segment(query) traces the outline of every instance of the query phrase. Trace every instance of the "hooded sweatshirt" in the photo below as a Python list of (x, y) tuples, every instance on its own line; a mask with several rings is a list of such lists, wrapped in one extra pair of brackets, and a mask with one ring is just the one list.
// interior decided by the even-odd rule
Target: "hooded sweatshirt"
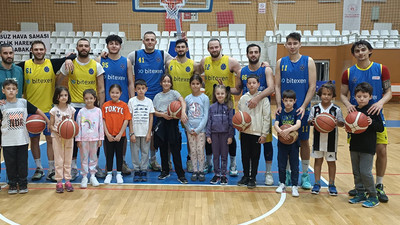
[[(17, 66), (13, 63), (10, 69), (7, 69), (3, 67), (2, 63), (0, 63), (0, 87), (2, 88), (3, 83), (5, 80), (14, 79), (18, 84), (18, 93), (16, 97), (18, 98), (22, 98), (23, 86), (24, 81), (22, 69), (18, 66)], [(0, 99), (4, 99), (6, 98), (4, 94), (1, 91), (0, 93)]]

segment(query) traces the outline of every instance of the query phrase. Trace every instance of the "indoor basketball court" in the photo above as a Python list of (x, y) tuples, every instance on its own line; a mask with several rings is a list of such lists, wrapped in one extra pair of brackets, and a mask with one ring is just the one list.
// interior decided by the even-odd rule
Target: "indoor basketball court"
[[(209, 183), (214, 173), (207, 173), (205, 182), (190, 180), (191, 173), (187, 172), (186, 162), (188, 142), (181, 126), (182, 146), (181, 154), (183, 167), (188, 184), (181, 184), (173, 168), (166, 180), (158, 180), (159, 172), (148, 170), (148, 182), (133, 182), (133, 175), (123, 175), (124, 184), (116, 184), (115, 176), (109, 185), (103, 184), (105, 178), (99, 178), (100, 186), (80, 189), (81, 175), (73, 183), (74, 191), (61, 194), (55, 192), (56, 184), (46, 180), (46, 176), (36, 181), (31, 180), (36, 168), (30, 149), (28, 153), (28, 194), (9, 195), (5, 163), (2, 155), (0, 179), (0, 224), (213, 224), (399, 224), (400, 193), (399, 189), (400, 167), (396, 164), (400, 159), (400, 134), (400, 115), (399, 111), (400, 79), (399, 73), (400, 43), (398, 32), (400, 28), (400, 2), (395, 0), (297, 0), (293, 1), (275, 0), (256, 1), (222, 0), (173, 0), (49, 1), (13, 0), (3, 4), (4, 13), (0, 25), (0, 43), (14, 42), (12, 34), (48, 32), (49, 36), (46, 43), (46, 58), (53, 59), (63, 57), (70, 52), (76, 52), (76, 43), (79, 38), (88, 38), (91, 47), (90, 58), (96, 58), (106, 47), (105, 38), (111, 34), (118, 34), (123, 40), (121, 55), (126, 57), (130, 52), (145, 48), (142, 39), (145, 31), (154, 31), (157, 41), (156, 48), (176, 56), (175, 41), (186, 37), (189, 47), (187, 56), (197, 62), (210, 55), (207, 49), (209, 39), (216, 38), (220, 40), (223, 54), (235, 58), (243, 67), (249, 64), (246, 54), (247, 45), (255, 43), (261, 46), (261, 61), (268, 62), (275, 74), (277, 60), (289, 54), (284, 46), (288, 34), (295, 31), (302, 34), (300, 54), (312, 57), (316, 63), (317, 77), (317, 87), (329, 80), (335, 81), (337, 98), (333, 102), (342, 108), (344, 118), (348, 113), (340, 98), (340, 85), (343, 71), (357, 62), (350, 51), (353, 42), (364, 39), (370, 42), (374, 49), (370, 60), (388, 66), (393, 94), (391, 100), (383, 106), (389, 142), (387, 146), (387, 167), (383, 182), (389, 201), (374, 208), (366, 208), (358, 204), (349, 204), (348, 191), (354, 188), (354, 183), (347, 136), (344, 127), (339, 129), (335, 184), (338, 191), (338, 196), (330, 196), (328, 190), (328, 167), (325, 161), (322, 166), (321, 193), (315, 195), (299, 186), (299, 197), (292, 197), (290, 186), (281, 195), (275, 191), (279, 184), (277, 135), (274, 128), (272, 172), (275, 184), (269, 186), (265, 185), (266, 164), (262, 147), (256, 181), (257, 187), (253, 189), (236, 185), (243, 175), (239, 131), (235, 131), (238, 176), (228, 176), (228, 185), (213, 185)], [(40, 143), (41, 161), (47, 176), (48, 171), (47, 144), (42, 134)], [(15, 50), (15, 64), (27, 60), (31, 57), (22, 46)], [(103, 169), (107, 166), (102, 145), (98, 165)], [(310, 158), (309, 172), (312, 186), (314, 183), (314, 159)], [(133, 169), (129, 141), (126, 156), (127, 165)], [(274, 121), (276, 108), (275, 96), (271, 96), (271, 112)], [(313, 128), (310, 128), (310, 146), (313, 139)], [(311, 105), (321, 100), (315, 95)], [(78, 154), (77, 164), (80, 171), (80, 158)], [(156, 161), (161, 162), (159, 150)], [(372, 171), (375, 178), (375, 162)], [(300, 173), (301, 177), (301, 160), (299, 156)], [(240, 96), (235, 96), (236, 104)]]

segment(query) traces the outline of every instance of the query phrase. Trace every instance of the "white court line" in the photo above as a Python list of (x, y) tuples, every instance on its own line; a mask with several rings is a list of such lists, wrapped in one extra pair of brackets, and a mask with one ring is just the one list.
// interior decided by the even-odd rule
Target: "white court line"
[(275, 212), (282, 206), (285, 201), (286, 197), (286, 193), (282, 193), (281, 196), (280, 200), (276, 206), (266, 213), (254, 219), (244, 223), (239, 224), (242, 225), (246, 225), (254, 223), (263, 219), (267, 217)]
[(12, 221), (8, 219), (1, 214), (0, 215), (0, 220), (1, 220), (9, 224), (14, 225), (19, 225), (19, 224)]

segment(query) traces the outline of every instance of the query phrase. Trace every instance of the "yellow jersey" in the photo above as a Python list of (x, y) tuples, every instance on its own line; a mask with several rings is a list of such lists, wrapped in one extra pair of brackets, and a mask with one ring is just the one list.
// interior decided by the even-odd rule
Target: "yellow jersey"
[(191, 93), (190, 82), (189, 84), (190, 79), (194, 72), (194, 61), (190, 59), (187, 59), (187, 61), (183, 63), (178, 62), (176, 59), (172, 59), (169, 64), (168, 71), (172, 78), (173, 84), (173, 89), (179, 92), (183, 98), (184, 98)]
[(53, 104), (52, 100), (55, 88), (55, 74), (53, 70), (53, 65), (49, 59), (45, 59), (44, 63), (40, 64), (35, 64), (32, 59), (25, 61), (24, 68), (24, 86), (23, 90), (24, 96), (27, 100), (45, 113), (49, 112)]
[(76, 103), (84, 103), (83, 92), (87, 89), (93, 89), (97, 92), (97, 62), (92, 59), (86, 65), (82, 65), (78, 63), (76, 59), (73, 59), (74, 70), (69, 72), (68, 77), (69, 78), (68, 82), (68, 86), (71, 97), (71, 102)]

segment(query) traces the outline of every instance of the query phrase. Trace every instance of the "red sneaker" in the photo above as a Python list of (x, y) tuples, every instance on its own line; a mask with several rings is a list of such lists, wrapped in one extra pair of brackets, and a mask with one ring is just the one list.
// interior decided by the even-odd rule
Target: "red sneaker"
[(56, 184), (56, 193), (63, 193), (64, 191), (63, 184), (60, 182)]
[(73, 192), (74, 190), (74, 189), (71, 183), (69, 181), (65, 183), (65, 188), (67, 191), (68, 192)]

